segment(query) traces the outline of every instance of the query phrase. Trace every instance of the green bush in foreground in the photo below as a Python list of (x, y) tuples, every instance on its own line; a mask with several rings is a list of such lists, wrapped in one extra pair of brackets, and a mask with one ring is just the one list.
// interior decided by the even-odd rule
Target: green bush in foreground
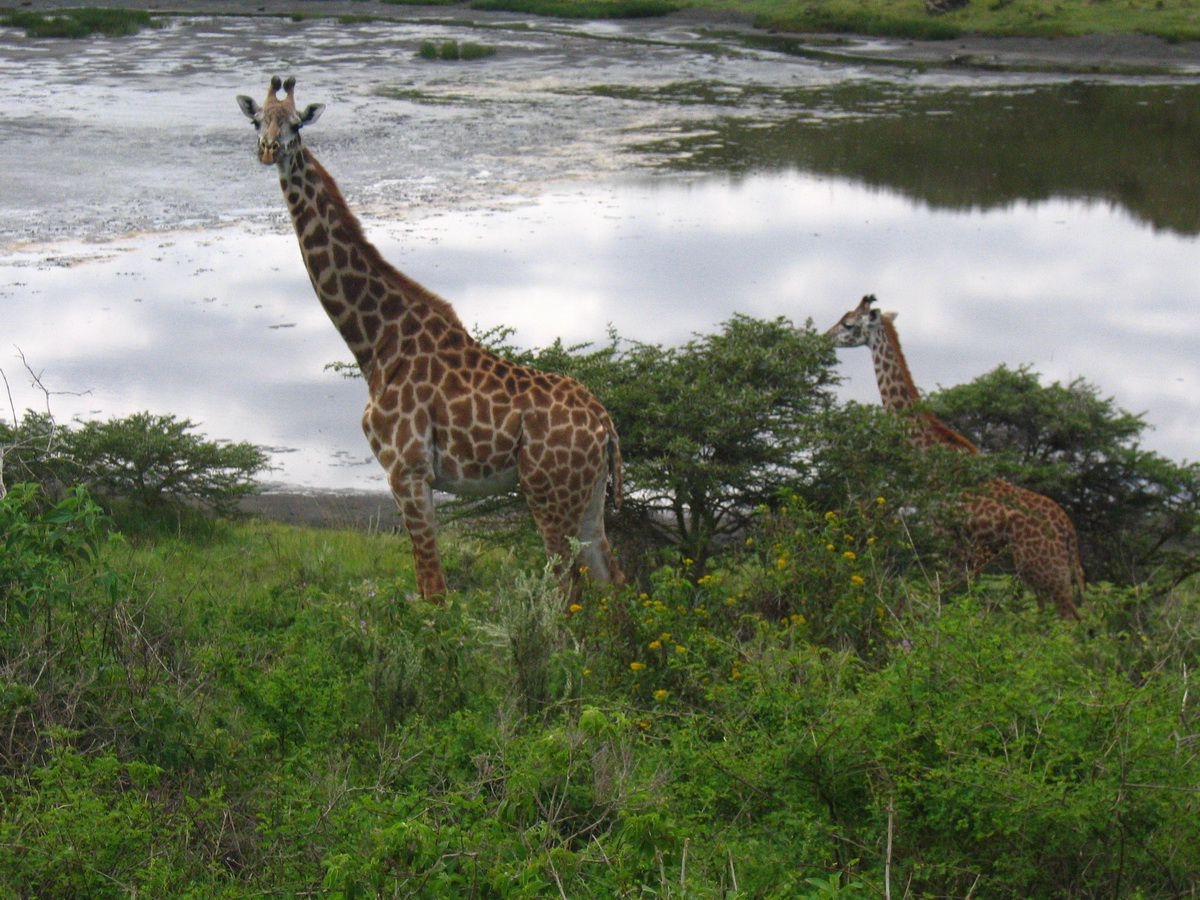
[[(948, 602), (909, 565), (903, 531), (891, 528), (887, 502), (828, 512), (788, 501), (696, 581), (683, 563), (657, 570), (642, 590), (591, 591), (567, 610), (535, 549), (525, 554), (445, 535), (448, 566), (469, 566), (474, 587), (439, 608), (409, 599), (414, 583), (405, 547), (393, 536), (222, 522), (196, 541), (175, 530), (135, 544), (103, 541), (88, 508), (32, 505), (16, 489), (0, 502), (7, 628), (16, 629), (0, 668), (0, 893), (254, 896), (262, 893), (506, 897), (659, 895), (683, 897), (920, 894), (997, 896), (1183, 896), (1200, 888), (1192, 862), (1200, 853), (1198, 717), (1189, 679), (1200, 654), (1200, 605), (1194, 591), (1178, 589), (1160, 602), (1100, 586), (1090, 594), (1083, 625), (1067, 625), (1025, 603), (991, 603), (989, 582)], [(44, 605), (50, 604), (55, 631), (43, 631)]]

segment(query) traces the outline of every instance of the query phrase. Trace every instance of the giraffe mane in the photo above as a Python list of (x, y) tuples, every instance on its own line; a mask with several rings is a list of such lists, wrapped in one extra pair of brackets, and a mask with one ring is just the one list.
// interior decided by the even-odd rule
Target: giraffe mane
[[(939, 443), (950, 445), (974, 455), (980, 453), (978, 446), (944, 422), (932, 412), (922, 408), (917, 414), (928, 428), (937, 435)], [(914, 393), (918, 393), (899, 339), (894, 323), (895, 314), (884, 314), (880, 316), (881, 326), (894, 351), (897, 363), (907, 384), (911, 385)]]
[(311, 166), (323, 183), (329, 198), (336, 208), (340, 225), (346, 230), (349, 239), (360, 246), (367, 265), (377, 272), (388, 282), (408, 297), (419, 300), (438, 313), (450, 324), (462, 328), (462, 324), (452, 305), (434, 292), (402, 273), (386, 260), (373, 243), (367, 239), (360, 221), (349, 207), (336, 182), (306, 147), (302, 151), (307, 165)]

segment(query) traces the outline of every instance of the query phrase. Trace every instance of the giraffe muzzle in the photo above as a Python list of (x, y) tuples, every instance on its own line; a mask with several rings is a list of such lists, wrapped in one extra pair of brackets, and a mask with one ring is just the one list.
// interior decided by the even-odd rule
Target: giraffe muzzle
[(275, 141), (267, 142), (262, 140), (259, 145), (259, 159), (264, 164), (275, 164), (281, 148), (279, 142)]

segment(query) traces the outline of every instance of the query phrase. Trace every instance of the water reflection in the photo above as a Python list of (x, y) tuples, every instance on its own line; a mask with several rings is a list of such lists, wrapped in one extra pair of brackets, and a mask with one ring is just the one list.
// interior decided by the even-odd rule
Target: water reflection
[[(367, 222), (368, 230), (388, 258), (454, 302), (464, 322), (478, 330), (511, 325), (520, 345), (603, 340), (608, 326), (639, 340), (673, 343), (714, 328), (735, 311), (761, 317), (784, 315), (824, 327), (865, 291), (902, 313), (902, 332), (915, 375), (926, 389), (966, 381), (1000, 364), (1029, 364), (1049, 378), (1086, 377), (1128, 409), (1149, 411), (1154, 449), (1176, 458), (1193, 457), (1200, 371), (1193, 349), (1200, 335), (1185, 274), (1195, 262), (1196, 239), (1156, 233), (1109, 204), (1066, 200), (1017, 204), (998, 212), (936, 209), (840, 180), (783, 172), (681, 184), (649, 180), (574, 187), (510, 211), (450, 213), (413, 223)], [(370, 489), (382, 484), (357, 426), (364, 388), (323, 368), (349, 355), (312, 295), (291, 233), (283, 222), (270, 234), (230, 229), (122, 242), (98, 252), (93, 245), (66, 246), (61, 265), (47, 265), (36, 255), (8, 256), (0, 268), (6, 344), (19, 346), (54, 390), (89, 392), (52, 398), (57, 415), (123, 415), (141, 409), (189, 415), (211, 436), (250, 440), (283, 450), (274, 478), (290, 484)], [(875, 403), (874, 379), (866, 355), (845, 354), (846, 395)], [(6, 349), (0, 360), (11, 381), (19, 365)], [(38, 405), (25, 390), (23, 405)]]
[[(46, 398), (25, 383), (17, 347), (43, 379), (57, 417), (125, 415), (143, 409), (192, 418), (207, 435), (279, 447), (277, 479), (292, 484), (376, 489), (382, 484), (358, 428), (364, 387), (323, 369), (349, 355), (311, 294), (273, 175), (251, 160), (252, 133), (233, 104), (234, 93), (261, 91), (268, 68), (300, 72), (304, 102), (328, 102), (329, 109), (308, 137), (388, 258), (453, 302), (468, 326), (513, 326), (520, 345), (603, 340), (610, 325), (632, 339), (672, 343), (712, 329), (736, 313), (828, 324), (867, 291), (902, 313), (901, 330), (916, 377), (925, 389), (967, 381), (1001, 363), (1032, 366), (1051, 379), (1085, 377), (1157, 427), (1150, 446), (1174, 458), (1194, 458), (1200, 391), (1193, 295), (1200, 223), (1200, 91), (1193, 78), (1082, 83), (1048, 74), (915, 71), (829, 63), (746, 49), (688, 29), (643, 23), (571, 29), (433, 22), (361, 23), (194, 17), (126, 41), (31, 42), (0, 28), (0, 360), (18, 408), (44, 408)], [(472, 66), (427, 65), (415, 57), (420, 42), (449, 38), (494, 44), (498, 56)], [(847, 396), (875, 402), (874, 383), (866, 355), (846, 354)]]
[(793, 116), (773, 123), (753, 122), (737, 115), (716, 119), (708, 133), (683, 135), (647, 145), (681, 168), (724, 172), (790, 168), (845, 178), (898, 193), (936, 207), (987, 209), (1019, 202), (1064, 196), (1116, 202), (1152, 226), (1194, 235), (1200, 231), (1200, 84), (1142, 85), (1073, 82), (1024, 88), (928, 90), (872, 82), (774, 93), (798, 112)]

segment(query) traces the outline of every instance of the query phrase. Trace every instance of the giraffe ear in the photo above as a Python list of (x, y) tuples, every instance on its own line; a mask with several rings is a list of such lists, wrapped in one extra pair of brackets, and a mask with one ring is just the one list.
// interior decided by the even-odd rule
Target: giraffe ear
[(325, 104), (311, 104), (300, 114), (300, 125), (305, 126), (314, 123), (320, 116), (325, 108)]
[(236, 99), (239, 107), (245, 115), (253, 121), (256, 125), (260, 123), (262, 111), (256, 101), (245, 95), (238, 95)]

